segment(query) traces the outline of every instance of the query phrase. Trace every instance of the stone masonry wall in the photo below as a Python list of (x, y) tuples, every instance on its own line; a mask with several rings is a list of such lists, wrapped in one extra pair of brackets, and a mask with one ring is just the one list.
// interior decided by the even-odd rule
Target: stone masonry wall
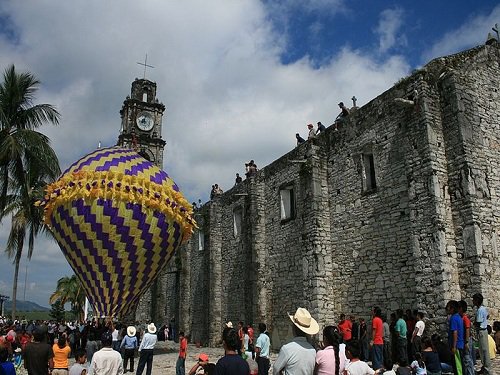
[[(348, 121), (336, 130), (332, 127), (312, 141), (306, 142), (259, 171), (257, 176), (246, 180), (197, 210), (196, 216), (200, 229), (181, 250), (179, 325), (197, 342), (218, 344), (224, 321), (267, 322), (272, 333), (272, 344), (277, 348), (292, 334), (287, 313), (293, 313), (297, 307), (307, 307), (322, 326), (337, 321), (340, 312), (368, 318), (372, 307), (378, 305), (388, 313), (400, 308), (426, 311), (430, 330), (442, 328), (445, 321), (444, 307), (448, 299), (470, 299), (474, 292), (483, 292), (492, 319), (500, 319), (500, 271), (497, 245), (500, 226), (500, 115), (499, 92), (500, 83), (499, 48), (494, 45), (480, 47), (463, 53), (435, 60), (361, 108), (354, 109)], [(281, 220), (280, 192), (284, 189), (292, 189), (295, 202), (293, 218)], [(370, 155), (373, 159), (376, 187), (370, 188)], [(234, 216), (241, 212), (241, 231), (235, 233)], [(202, 231), (204, 235), (204, 248), (200, 249), (198, 238)], [(411, 99), (413, 104), (399, 99)]]

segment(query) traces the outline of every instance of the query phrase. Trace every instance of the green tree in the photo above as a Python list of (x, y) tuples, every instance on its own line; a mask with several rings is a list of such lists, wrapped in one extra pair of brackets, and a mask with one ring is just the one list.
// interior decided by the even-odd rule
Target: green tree
[(83, 318), (83, 309), (85, 301), (85, 293), (82, 285), (80, 281), (75, 274), (70, 277), (66, 276), (59, 279), (57, 283), (57, 287), (55, 292), (50, 296), (49, 303), (53, 304), (57, 301), (60, 301), (62, 305), (69, 303), (71, 304), (71, 309), (74, 314), (78, 314), (78, 319)]
[(5, 251), (12, 260), (15, 266), (12, 297), (12, 318), (16, 315), (17, 284), (19, 273), (19, 266), (26, 238), (28, 239), (28, 259), (32, 257), (34, 246), (34, 239), (40, 232), (48, 232), (46, 227), (43, 223), (43, 208), (34, 206), (34, 202), (42, 197), (44, 185), (53, 181), (60, 175), (60, 169), (58, 159), (50, 144), (49, 138), (36, 130), (46, 123), (58, 124), (60, 115), (51, 104), (33, 104), (34, 96), (40, 82), (30, 73), (17, 73), (13, 64), (6, 69), (3, 75), (3, 80), (0, 84), (0, 221), (6, 217), (11, 217), (12, 223)]
[(51, 306), (51, 310), (49, 313), (50, 317), (55, 320), (59, 322), (64, 320), (65, 318), (65, 312), (64, 305), (60, 300), (56, 300)]

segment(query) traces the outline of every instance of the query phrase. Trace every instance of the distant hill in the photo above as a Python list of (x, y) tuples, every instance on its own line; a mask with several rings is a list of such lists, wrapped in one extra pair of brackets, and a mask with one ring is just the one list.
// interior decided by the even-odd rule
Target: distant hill
[[(50, 311), (50, 308), (45, 307), (41, 306), (36, 303), (29, 301), (23, 301), (17, 300), (16, 303), (16, 311), (21, 312), (26, 311), (24, 312), (39, 311)], [(8, 300), (4, 302), (4, 309), (6, 312), (11, 310), (12, 304), (12, 300)]]

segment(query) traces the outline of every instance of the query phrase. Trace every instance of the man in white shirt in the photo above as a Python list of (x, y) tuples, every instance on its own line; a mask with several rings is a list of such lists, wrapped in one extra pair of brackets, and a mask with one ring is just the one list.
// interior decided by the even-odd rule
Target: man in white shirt
[(319, 326), (316, 320), (312, 318), (309, 312), (304, 308), (298, 308), (295, 314), (289, 316), (293, 324), (294, 337), (291, 342), (281, 347), (278, 357), (273, 366), (273, 375), (283, 374), (288, 375), (308, 375), (313, 374), (315, 363), (316, 352), (313, 346), (307, 340), (307, 335), (313, 335), (317, 334), (319, 330)]
[(309, 133), (308, 134), (308, 140), (309, 140), (315, 137), (316, 135), (316, 130), (315, 132), (313, 125), (311, 124), (306, 125), (308, 126)]
[(95, 353), (94, 352), (89, 370), (88, 375), (120, 375), (124, 374), (122, 359), (120, 353), (112, 349), (112, 334), (108, 331), (103, 333), (101, 337), (101, 341), (103, 348)]
[(422, 341), (421, 341), (423, 333), (425, 328), (425, 324), (423, 321), (424, 313), (422, 312), (417, 312), (416, 316), (417, 322), (416, 322), (414, 331), (413, 331), (411, 340), (412, 344), (413, 356), (418, 352), (421, 352), (422, 348)]
[(481, 374), (491, 374), (491, 360), (489, 354), (488, 338), (487, 325), (488, 312), (486, 308), (483, 304), (483, 297), (481, 293), (477, 293), (473, 295), (473, 303), (477, 308), (474, 324), (476, 329), (479, 343), (479, 353), (481, 358), (482, 366), (481, 370), (478, 372)]
[(140, 356), (136, 375), (142, 375), (145, 365), (147, 364), (146, 374), (151, 375), (152, 371), (153, 353), (154, 348), (157, 342), (156, 327), (154, 323), (150, 323), (147, 327), (147, 333), (145, 333), (138, 350), (139, 350)]

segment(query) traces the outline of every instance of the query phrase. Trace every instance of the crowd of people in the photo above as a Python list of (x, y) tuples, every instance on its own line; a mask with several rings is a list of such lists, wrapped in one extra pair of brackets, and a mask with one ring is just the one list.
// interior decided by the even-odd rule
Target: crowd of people
[[(350, 110), (345, 106), (343, 102), (340, 102), (338, 105), (341, 111), (336, 118), (333, 124), (331, 124), (335, 126), (335, 130), (337, 130), (339, 124), (343, 123), (346, 120), (350, 113)], [(321, 122), (317, 122), (317, 126), (316, 130), (312, 124), (307, 124), (308, 130), (308, 135), (307, 140), (314, 138), (318, 135), (325, 132), (326, 128)], [(249, 178), (255, 176), (258, 170), (257, 166), (253, 160), (249, 160), (251, 161), (245, 164), (245, 174), (246, 178)], [(222, 194), (222, 189), (216, 184), (212, 185), (212, 189), (210, 195), (210, 200), (212, 200), (218, 195)], [(296, 133), (296, 138), (297, 146), (307, 141), (303, 138), (302, 138), (300, 134)], [(236, 173), (235, 181), (235, 185), (240, 184), (243, 180), (239, 173)], [(197, 207), (195, 203), (192, 204), (195, 208)]]
[(223, 191), (219, 186), (218, 184), (214, 184), (211, 189), (210, 196), (210, 200), (212, 200), (217, 196), (222, 194), (223, 192)]
[[(322, 332), (322, 342), (314, 342), (313, 337), (321, 331), (318, 323), (305, 308), (298, 308), (294, 315), (289, 315), (292, 325), (294, 339), (282, 346), (272, 368), (272, 374), (297, 374), (370, 375), (374, 374), (421, 375), (456, 374), (463, 375), (492, 374), (491, 361), (500, 350), (500, 322), (494, 322), (495, 335), (491, 335), (491, 328), (487, 324), (488, 314), (481, 294), (474, 294), (473, 303), (476, 308), (472, 321), (467, 312), (467, 305), (465, 301), (449, 301), (446, 307), (448, 315), (447, 326), (447, 337), (443, 338), (435, 332), (431, 336), (426, 332), (425, 315), (422, 311), (399, 310), (391, 314), (388, 322), (379, 307), (373, 307), (372, 318), (369, 324), (362, 318), (357, 321), (353, 315), (348, 318), (342, 313), (338, 324), (325, 326)], [(270, 341), (264, 326), (253, 347), (253, 331), (250, 326), (244, 327), (240, 321), (238, 331), (222, 333), (227, 358), (223, 362), (230, 362), (235, 366), (229, 371), (215, 372), (219, 374), (249, 374), (248, 364), (235, 357), (239, 355), (244, 359), (252, 358), (258, 362), (258, 374), (268, 374), (270, 367), (268, 352), (261, 356), (263, 345), (258, 341), (265, 335), (268, 346)], [(476, 372), (477, 353), (481, 362), (481, 368)]]
[[(340, 102), (338, 105), (341, 111), (336, 118), (332, 125), (335, 126), (335, 130), (338, 130), (338, 126), (344, 122), (350, 114), (350, 110), (345, 106), (343, 102)], [(314, 138), (318, 135), (325, 132), (326, 128), (321, 122), (317, 122), (317, 127), (315, 130), (313, 124), (307, 124), (308, 132), (307, 140), (310, 140)], [(297, 146), (307, 141), (299, 134), (301, 133), (296, 133), (295, 137), (296, 137)]]
[[(48, 374), (56, 375), (121, 374), (128, 372), (134, 372), (134, 359), (138, 351), (139, 357), (136, 374), (141, 375), (146, 367), (146, 375), (151, 375), (152, 368), (153, 350), (158, 338), (157, 329), (154, 323), (148, 324), (144, 330), (131, 326), (126, 327), (110, 320), (106, 322), (99, 320), (82, 323), (46, 321), (32, 321), (20, 320), (12, 321), (2, 318), (0, 322), (0, 357), (1, 361), (0, 374), (15, 375), (15, 365), (23, 364), (29, 375)], [(170, 324), (162, 326), (162, 336), (164, 340), (173, 339), (176, 331)], [(75, 363), (70, 367), (68, 358), (74, 355)]]
[[(491, 361), (500, 350), (500, 322), (494, 322), (493, 329), (488, 325), (488, 313), (480, 293), (473, 295), (474, 313), (469, 316), (467, 301), (449, 301), (446, 306), (448, 317), (447, 337), (443, 338), (433, 331), (431, 336), (425, 323), (426, 317), (424, 312), (399, 309), (386, 318), (379, 307), (373, 307), (371, 321), (341, 314), (337, 324), (325, 326), (322, 331), (322, 341), (315, 340), (320, 330), (319, 325), (306, 308), (298, 308), (294, 314), (289, 316), (294, 338), (283, 346), (271, 367), (271, 340), (266, 324), (260, 323), (255, 333), (252, 324), (239, 323), (236, 328), (228, 321), (222, 331), (223, 356), (215, 363), (210, 362), (207, 354), (201, 353), (187, 375), (205, 374), (232, 375), (265, 375), (272, 369), (272, 374), (329, 374), (336, 375), (409, 374), (424, 375), (457, 374), (463, 375), (492, 374)], [(56, 375), (121, 374), (128, 372), (151, 375), (153, 363), (153, 352), (158, 339), (178, 339), (179, 353), (176, 365), (176, 375), (185, 375), (189, 336), (181, 331), (176, 337), (174, 325), (166, 324), (157, 331), (155, 324), (124, 326), (110, 320), (81, 323), (9, 321), (0, 319), (0, 374), (15, 375), (15, 366), (22, 362), (29, 375), (48, 374)], [(75, 363), (70, 368), (68, 358), (74, 355)], [(477, 353), (482, 367), (476, 372)], [(138, 351), (139, 357), (137, 368), (133, 365)]]

